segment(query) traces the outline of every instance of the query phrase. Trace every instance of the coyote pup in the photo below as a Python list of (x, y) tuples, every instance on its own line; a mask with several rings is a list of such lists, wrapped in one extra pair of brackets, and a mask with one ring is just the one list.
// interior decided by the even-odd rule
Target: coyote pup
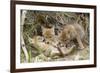
[(79, 45), (80, 49), (83, 49), (84, 47), (82, 41), (84, 37), (85, 34), (83, 29), (81, 25), (77, 24), (68, 24), (64, 26), (62, 31), (61, 32), (60, 34), (59, 32), (59, 37), (60, 43), (64, 44), (65, 45), (69, 44), (69, 43), (75, 39), (76, 39)]

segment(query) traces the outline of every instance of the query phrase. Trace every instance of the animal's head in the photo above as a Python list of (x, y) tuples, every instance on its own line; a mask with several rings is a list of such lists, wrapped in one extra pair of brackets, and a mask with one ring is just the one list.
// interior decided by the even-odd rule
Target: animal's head
[(52, 27), (53, 28), (48, 28), (42, 27), (43, 35), (45, 38), (52, 38), (54, 35), (54, 28)]
[(63, 30), (61, 32), (59, 36), (60, 41), (65, 44), (69, 43), (71, 39), (72, 41), (73, 37), (74, 39), (76, 35), (76, 31), (74, 27), (69, 25), (67, 26), (65, 26)]

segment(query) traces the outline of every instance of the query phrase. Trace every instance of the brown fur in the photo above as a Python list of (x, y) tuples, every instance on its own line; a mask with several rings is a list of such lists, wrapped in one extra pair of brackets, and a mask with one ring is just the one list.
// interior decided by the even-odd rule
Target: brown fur
[(84, 31), (82, 27), (83, 26), (81, 26), (78, 24), (69, 24), (65, 26), (64, 27), (60, 34), (59, 35), (59, 39), (62, 44), (67, 44), (72, 40), (76, 39), (78, 43), (80, 48), (83, 49), (84, 47), (82, 41), (82, 40), (84, 36)]
[(52, 27), (53, 28), (48, 28), (42, 27), (42, 32), (43, 36), (45, 39), (45, 40), (49, 41), (53, 41), (54, 39), (55, 33), (54, 32), (54, 28)]

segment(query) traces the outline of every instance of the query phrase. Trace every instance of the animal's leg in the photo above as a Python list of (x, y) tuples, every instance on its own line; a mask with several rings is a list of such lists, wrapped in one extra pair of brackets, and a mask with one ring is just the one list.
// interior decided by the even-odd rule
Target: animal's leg
[(83, 43), (82, 42), (80, 38), (80, 36), (77, 36), (76, 38), (78, 43), (80, 47), (80, 49), (84, 49)]

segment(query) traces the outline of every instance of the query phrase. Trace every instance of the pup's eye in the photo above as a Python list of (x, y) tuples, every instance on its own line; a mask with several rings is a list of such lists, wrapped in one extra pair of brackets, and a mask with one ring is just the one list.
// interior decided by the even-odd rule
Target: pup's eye
[(46, 43), (47, 44), (49, 44), (48, 40)]
[(45, 42), (45, 39), (43, 39), (43, 42)]
[(67, 32), (70, 33), (70, 31)]
[(63, 40), (66, 41), (68, 40)]

